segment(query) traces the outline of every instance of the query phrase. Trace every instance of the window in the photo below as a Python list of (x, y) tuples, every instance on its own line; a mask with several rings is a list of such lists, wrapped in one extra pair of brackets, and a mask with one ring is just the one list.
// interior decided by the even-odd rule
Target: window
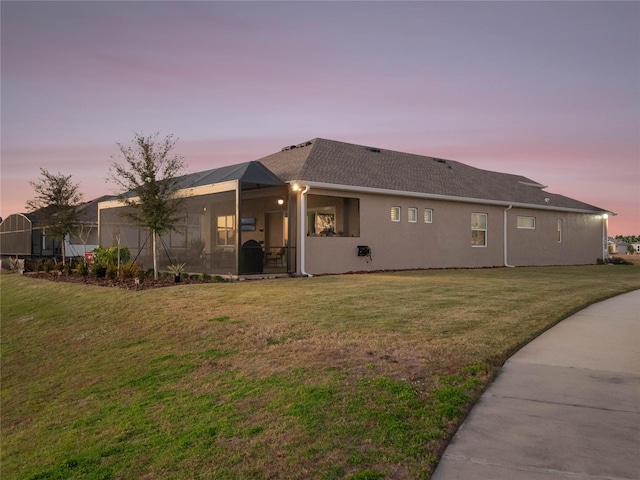
[(517, 219), (517, 228), (520, 229), (535, 229), (535, 217), (518, 216)]
[(557, 224), (557, 242), (560, 243), (561, 243), (562, 239), (562, 219), (558, 219)]
[(217, 216), (217, 236), (216, 241), (218, 246), (235, 246), (235, 215), (228, 215), (226, 216)]
[(391, 207), (391, 221), (394, 222), (400, 222), (400, 207)]
[(411, 223), (416, 223), (417, 221), (417, 208), (413, 207), (409, 207), (407, 211), (408, 213), (408, 222)]
[(473, 247), (483, 247), (487, 245), (487, 214), (479, 213), (472, 213), (471, 216), (471, 242)]
[(424, 223), (432, 223), (433, 215), (433, 210), (431, 209), (425, 209), (424, 212)]

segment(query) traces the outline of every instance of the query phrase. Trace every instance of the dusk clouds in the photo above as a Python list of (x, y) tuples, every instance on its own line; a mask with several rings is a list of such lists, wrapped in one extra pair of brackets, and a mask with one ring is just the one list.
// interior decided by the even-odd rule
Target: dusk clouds
[(2, 81), (2, 216), (21, 211), (31, 195), (27, 181), (38, 176), (39, 167), (74, 175), (88, 200), (112, 190), (104, 181), (110, 156), (117, 153), (116, 141), (127, 142), (136, 132), (174, 134), (192, 172), (253, 159), (278, 151), (282, 146), (320, 137), (454, 159), (481, 168), (524, 175), (547, 185), (549, 189), (619, 213), (610, 222), (610, 233), (640, 233), (640, 4), (634, 2), (1, 2)]

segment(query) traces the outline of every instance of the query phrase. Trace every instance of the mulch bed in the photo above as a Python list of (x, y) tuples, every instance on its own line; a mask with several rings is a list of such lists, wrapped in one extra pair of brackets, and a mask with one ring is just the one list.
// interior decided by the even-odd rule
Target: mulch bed
[(121, 288), (135, 291), (174, 286), (197, 283), (205, 283), (200, 280), (182, 280), (176, 283), (173, 277), (162, 277), (157, 280), (148, 277), (136, 285), (135, 279), (115, 280), (103, 278), (97, 278), (91, 275), (85, 277), (76, 274), (66, 275), (60, 275), (57, 273), (45, 273), (39, 272), (37, 273), (26, 273), (25, 275), (31, 278), (60, 282), (67, 282), (104, 287)]

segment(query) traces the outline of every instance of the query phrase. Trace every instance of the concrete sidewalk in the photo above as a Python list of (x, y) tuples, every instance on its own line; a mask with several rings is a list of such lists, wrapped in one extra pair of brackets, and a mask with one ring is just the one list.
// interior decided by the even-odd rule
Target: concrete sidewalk
[(483, 395), (449, 444), (432, 480), (485, 480), (618, 479), (640, 480), (640, 289), (593, 305), (566, 319), (534, 340), (506, 362), (496, 380)]

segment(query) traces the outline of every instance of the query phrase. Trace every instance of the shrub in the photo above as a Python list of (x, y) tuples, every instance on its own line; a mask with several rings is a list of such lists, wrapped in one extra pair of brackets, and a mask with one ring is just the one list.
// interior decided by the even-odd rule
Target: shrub
[(56, 263), (54, 259), (52, 258), (48, 258), (50, 259), (45, 260), (42, 265), (42, 270), (46, 273), (50, 273), (56, 270)]
[(179, 276), (184, 273), (185, 265), (186, 267), (185, 263), (175, 263), (177, 264), (172, 264), (167, 267), (170, 273), (171, 273), (175, 276)]
[(619, 265), (633, 265), (633, 262), (631, 262), (625, 259), (618, 257), (610, 257), (609, 262), (609, 263)]
[(134, 262), (128, 262), (121, 267), (121, 275), (123, 279), (138, 278), (138, 272), (143, 271), (141, 266)]
[(141, 268), (136, 272), (136, 274), (135, 278), (137, 278), (141, 284), (143, 282), (147, 276), (148, 275), (146, 271)]
[(42, 272), (44, 269), (44, 261), (41, 259), (39, 259), (32, 263), (31, 267), (34, 272)]
[(600, 265), (606, 264), (623, 265), (633, 265), (633, 262), (631, 262), (622, 258), (616, 257), (610, 257), (606, 259), (598, 258), (597, 259), (597, 264)]
[(113, 280), (117, 278), (118, 274), (118, 270), (116, 265), (108, 265), (106, 268), (105, 273), (105, 277), (110, 280)]
[(211, 281), (212, 277), (211, 275), (207, 273), (203, 273), (201, 277), (202, 281), (206, 282)]
[(10, 270), (16, 272), (20, 274), (23, 274), (25, 269), (25, 261), (26, 260), (18, 258), (17, 254), (15, 258), (9, 256)]
[(89, 264), (83, 259), (78, 262), (78, 263), (75, 268), (75, 272), (79, 275), (86, 277), (89, 273)]
[(72, 270), (72, 265), (70, 260), (69, 262), (62, 266), (61, 271), (65, 274), (63, 275), (68, 276), (71, 274)]
[[(94, 248), (92, 251), (94, 255), (94, 262), (105, 266), (112, 265), (117, 265), (118, 261), (118, 246), (111, 246), (107, 248), (99, 247)], [(123, 264), (129, 262), (130, 258), (130, 252), (128, 248), (120, 246), (120, 263)]]
[(104, 278), (106, 274), (107, 267), (103, 265), (97, 263), (93, 263), (91, 266), (90, 270), (93, 275), (97, 278)]

